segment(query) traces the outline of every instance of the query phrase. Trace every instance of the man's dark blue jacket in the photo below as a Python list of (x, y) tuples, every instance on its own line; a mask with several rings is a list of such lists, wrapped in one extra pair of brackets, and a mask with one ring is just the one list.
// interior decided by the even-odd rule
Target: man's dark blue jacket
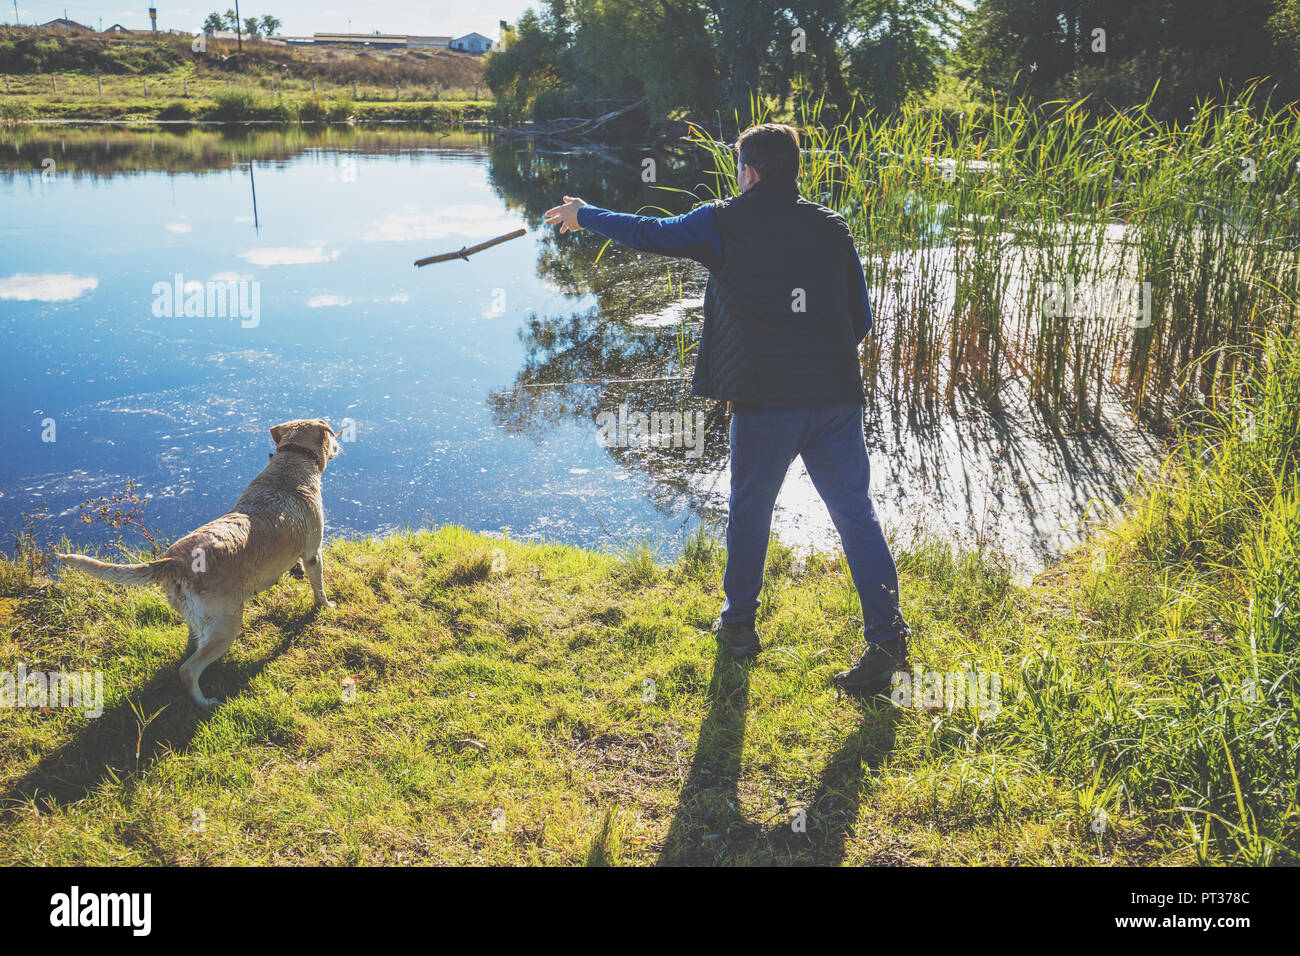
[(753, 406), (793, 409), (864, 403), (858, 347), (873, 324), (861, 263), (843, 216), (801, 197), (794, 182), (769, 183), (762, 180), (744, 194), (697, 208), (686, 215), (663, 219), (617, 213), (590, 205), (578, 209), (579, 225), (639, 250), (694, 259), (711, 271), (704, 298), (704, 322), (692, 389), (698, 395)]

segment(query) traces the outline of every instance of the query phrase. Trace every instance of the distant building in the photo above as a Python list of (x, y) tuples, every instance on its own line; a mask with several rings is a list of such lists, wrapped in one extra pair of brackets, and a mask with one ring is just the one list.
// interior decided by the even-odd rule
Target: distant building
[(450, 49), (477, 54), (485, 53), (492, 49), (493, 42), (490, 38), (476, 32), (451, 40)]
[(315, 33), (312, 38), (282, 38), (291, 43), (312, 43), (316, 45), (336, 45), (390, 49), (421, 49), (426, 50), (447, 49), (476, 54), (485, 53), (493, 47), (493, 40), (478, 33), (473, 33), (457, 38), (435, 35), (406, 35), (371, 33)]
[(445, 49), (450, 48), (453, 41), (452, 36), (425, 36), (407, 35), (407, 48), (416, 49)]
[(61, 30), (65, 32), (78, 32), (83, 31), (92, 33), (95, 32), (93, 28), (69, 19), (63, 18), (58, 18), (39, 25), (42, 28)]
[(342, 45), (379, 48), (403, 48), (407, 46), (407, 35), (368, 34), (346, 33), (314, 33), (313, 38), (315, 44)]
[(135, 32), (130, 29), (125, 27), (119, 23), (114, 23), (103, 31), (103, 33), (110, 34), (131, 34)]

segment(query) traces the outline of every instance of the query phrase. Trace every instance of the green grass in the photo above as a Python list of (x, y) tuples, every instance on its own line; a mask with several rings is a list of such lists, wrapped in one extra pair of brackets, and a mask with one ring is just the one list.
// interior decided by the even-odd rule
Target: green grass
[(0, 90), (0, 121), (18, 122), (34, 120), (179, 119), (230, 120), (230, 101), (244, 99), (239, 118), (255, 120), (336, 120), (357, 119), (457, 120), (484, 117), (493, 106), (490, 91), (480, 82), (482, 59), (440, 52), (366, 52), (248, 44), (241, 55), (233, 43), (211, 41), (206, 53), (194, 53), (187, 38), (133, 39), (130, 43), (85, 36), (61, 39), (36, 36), (31, 30), (0, 28), (0, 69), (6, 87)]
[[(850, 658), (856, 602), (841, 566), (815, 560), (802, 576), (775, 575), (762, 625), (770, 651), (751, 669), (717, 659), (707, 629), (720, 601), (718, 552), (698, 551), (673, 568), (655, 567), (639, 551), (621, 559), (556, 546), (504, 543), (505, 569), (492, 573), (489, 541), (454, 528), (332, 546), (326, 563), (335, 610), (315, 614), (304, 584), (285, 581), (252, 604), (240, 643), (207, 676), (208, 689), (227, 702), (208, 718), (179, 696), (174, 675), (184, 638), (158, 592), (107, 588), (72, 574), (35, 592), (18, 590), (3, 665), (56, 670), (95, 659), (105, 671), (106, 714), (95, 721), (63, 713), (6, 712), (0, 733), (8, 811), (0, 847), (3, 862), (553, 863), (686, 861), (1003, 860), (1038, 857), (1088, 862), (1092, 843), (1075, 832), (1069, 791), (988, 760), (963, 713), (939, 718), (836, 701), (825, 680)], [(935, 550), (908, 559), (909, 612), (928, 638), (920, 653), (945, 668), (1009, 644), (1024, 625), (1024, 595), (972, 564), (958, 565)], [(991, 774), (1008, 782), (992, 794), (1013, 815), (1008, 822), (980, 790)], [(800, 806), (808, 812), (808, 835), (794, 835), (785, 817)], [(355, 701), (345, 702), (341, 688), (348, 677), (356, 679)], [(190, 828), (197, 808), (207, 821), (202, 833)], [(491, 827), (497, 809), (504, 811), (504, 831)]]
[(1129, 516), (1029, 586), (1016, 585), (997, 556), (924, 543), (898, 553), (903, 609), (916, 632), (912, 656), (925, 671), (998, 673), (1001, 710), (836, 700), (827, 678), (851, 660), (859, 628), (857, 599), (839, 555), (801, 560), (774, 544), (759, 623), (767, 651), (750, 667), (719, 657), (707, 629), (721, 602), (722, 549), (704, 534), (694, 537), (676, 564), (658, 565), (643, 546), (610, 556), (558, 545), (494, 541), (454, 527), (330, 545), (326, 583), (337, 608), (315, 612), (305, 583), (286, 579), (249, 605), (243, 637), (204, 677), (205, 691), (226, 701), (209, 716), (181, 697), (175, 675), (185, 635), (157, 591), (106, 586), (74, 573), (48, 581), (33, 553), (0, 564), (0, 671), (103, 669), (107, 710), (94, 720), (59, 709), (0, 711), (0, 863), (489, 863), (493, 864), (812, 863), (1170, 864), (1295, 862), (1300, 853), (1300, 664), (1300, 345), (1276, 339), (1261, 346), (1268, 360), (1183, 434), (1183, 451), (1144, 485)]
[(349, 88), (317, 93), (306, 90), (269, 92), (254, 85), (215, 86), (201, 93), (158, 95), (155, 87), (147, 99), (138, 90), (114, 96), (80, 98), (47, 96), (38, 94), (0, 97), (0, 121), (19, 122), (42, 120), (92, 120), (181, 121), (192, 120), (226, 122), (330, 122), (384, 120), (459, 122), (489, 118), (492, 112), (492, 101), (466, 98), (421, 98), (414, 96), (379, 98), (354, 99)]

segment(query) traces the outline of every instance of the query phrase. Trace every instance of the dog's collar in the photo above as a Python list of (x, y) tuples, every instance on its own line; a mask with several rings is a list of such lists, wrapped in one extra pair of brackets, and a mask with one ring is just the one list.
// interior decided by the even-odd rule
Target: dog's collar
[(323, 473), (325, 466), (325, 461), (322, 455), (306, 446), (292, 442), (288, 442), (277, 446), (276, 453), (287, 451), (296, 452), (309, 458), (316, 464), (319, 470)]

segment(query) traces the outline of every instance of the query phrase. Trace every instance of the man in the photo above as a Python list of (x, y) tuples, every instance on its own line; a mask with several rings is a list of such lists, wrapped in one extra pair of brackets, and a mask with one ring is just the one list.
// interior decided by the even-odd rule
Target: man
[(858, 348), (873, 324), (864, 276), (846, 221), (834, 211), (801, 198), (796, 187), (800, 156), (797, 131), (785, 125), (763, 124), (744, 130), (737, 144), (738, 196), (696, 208), (686, 215), (661, 219), (612, 212), (571, 197), (545, 213), (545, 222), (564, 232), (587, 228), (638, 250), (694, 259), (710, 270), (693, 385), (695, 395), (729, 401), (733, 411), (730, 435), (731, 493), (726, 537), (725, 602), (715, 628), (719, 642), (744, 659), (762, 650), (755, 626), (774, 504), (794, 457), (801, 457), (839, 532), (863, 610), (866, 650), (856, 665), (832, 679), (845, 692), (869, 696), (888, 690), (893, 671), (907, 668), (909, 630), (898, 609), (898, 574), (869, 495), (869, 465), (862, 428), (863, 386)]

